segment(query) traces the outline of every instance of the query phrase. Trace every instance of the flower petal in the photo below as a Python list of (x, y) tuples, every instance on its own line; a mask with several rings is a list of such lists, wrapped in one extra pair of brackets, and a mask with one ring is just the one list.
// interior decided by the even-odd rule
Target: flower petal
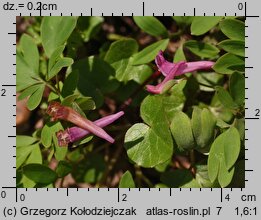
[[(64, 146), (71, 142), (73, 142), (77, 141), (90, 134), (91, 133), (87, 130), (75, 126), (67, 129), (64, 131), (60, 131), (56, 133), (58, 140), (60, 146)], [(120, 118), (124, 113), (125, 112), (121, 111), (117, 113), (112, 115), (106, 116), (98, 120), (94, 121), (94, 125), (95, 124), (100, 127), (104, 127), (112, 123), (116, 120)]]
[(114, 139), (101, 128), (95, 124), (91, 121), (83, 117), (77, 112), (71, 108), (66, 106), (62, 106), (59, 102), (53, 102), (48, 106), (47, 113), (55, 119), (60, 119), (68, 121), (82, 128), (83, 129), (87, 130), (99, 137), (104, 139), (113, 144), (114, 140)]
[(61, 146), (65, 146), (69, 143), (71, 142), (70, 136), (68, 132), (66, 131), (68, 130), (63, 131), (61, 130), (57, 132), (56, 131), (56, 136), (58, 140), (58, 145)]
[(165, 59), (163, 55), (163, 51), (159, 51), (159, 52), (155, 59), (155, 62), (158, 68), (163, 75), (166, 76), (170, 73), (173, 68), (174, 68), (175, 64), (170, 62)]
[(180, 73), (185, 67), (186, 69), (186, 62), (182, 61), (174, 65), (174, 67), (171, 71), (165, 78), (162, 82), (155, 86), (149, 85), (146, 86), (147, 91), (156, 94), (160, 94), (162, 91), (166, 83), (171, 80), (177, 75), (180, 75)]
[[(181, 75), (186, 73), (191, 72), (198, 70), (211, 69), (214, 64), (214, 62), (210, 61), (197, 61), (195, 62), (186, 62), (186, 66), (184, 66), (182, 70), (179, 71), (181, 72), (176, 73), (176, 76)], [(155, 59), (155, 62), (158, 68), (162, 73), (165, 77), (166, 76), (172, 72), (174, 68), (177, 64), (168, 61), (164, 58), (162, 50), (161, 52), (160, 50), (159, 52)]]
[(183, 69), (178, 73), (177, 72), (177, 76), (180, 75), (190, 72), (196, 71), (199, 70), (211, 69), (215, 63), (211, 61), (198, 61), (194, 62), (186, 62), (186, 67)]

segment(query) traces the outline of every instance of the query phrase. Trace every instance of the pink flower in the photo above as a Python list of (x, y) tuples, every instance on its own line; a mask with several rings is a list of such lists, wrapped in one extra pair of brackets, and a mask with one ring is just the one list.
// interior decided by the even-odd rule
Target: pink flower
[(195, 70), (211, 69), (214, 64), (214, 62), (210, 61), (204, 61), (188, 62), (182, 61), (177, 63), (173, 63), (169, 62), (164, 58), (163, 53), (164, 52), (160, 51), (159, 52), (155, 59), (155, 62), (158, 68), (165, 77), (165, 79), (159, 84), (155, 86), (151, 85), (146, 85), (147, 91), (148, 91), (152, 93), (157, 94), (161, 93), (163, 89), (167, 82), (173, 79), (177, 76), (190, 72), (197, 71)]
[[(67, 129), (64, 131), (58, 131), (56, 134), (58, 141), (59, 146), (65, 146), (69, 143), (77, 141), (88, 135), (90, 135), (90, 132), (87, 130), (75, 126)], [(95, 121), (94, 120), (94, 124), (102, 128), (112, 123), (116, 120), (120, 118), (124, 113), (125, 112), (121, 111), (117, 113), (112, 115), (106, 116), (102, 118)]]
[(60, 103), (56, 102), (51, 102), (48, 107), (47, 112), (52, 118), (54, 120), (60, 119), (71, 122), (72, 123), (83, 129), (88, 131), (99, 137), (104, 139), (113, 144), (114, 140), (114, 139), (101, 128), (91, 121), (83, 117), (77, 112), (73, 109), (69, 107), (66, 106), (62, 106)]

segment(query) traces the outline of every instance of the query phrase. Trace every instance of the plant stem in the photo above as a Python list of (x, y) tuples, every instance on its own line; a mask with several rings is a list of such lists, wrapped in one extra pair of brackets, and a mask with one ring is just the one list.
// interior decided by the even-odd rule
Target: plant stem
[(192, 150), (191, 149), (189, 153), (191, 165), (192, 167), (195, 163), (195, 154), (193, 149)]
[[(117, 147), (116, 152), (115, 150), (114, 156), (110, 159), (109, 159), (106, 167), (107, 167), (106, 171), (104, 172), (103, 176), (99, 182), (98, 185), (103, 184), (101, 183), (106, 183), (107, 179), (107, 177), (108, 177), (110, 173), (113, 169), (121, 154), (123, 149), (122, 146), (123, 145), (118, 144)], [(125, 135), (123, 134), (122, 134), (118, 136), (115, 140), (122, 138)]]
[(135, 167), (135, 172), (137, 183), (137, 187), (141, 187), (142, 185), (142, 181), (147, 184), (149, 188), (153, 188), (154, 186), (150, 180), (143, 174), (141, 169), (137, 164)]
[(60, 95), (60, 91), (56, 88), (50, 84), (46, 82), (45, 83), (47, 87), (48, 87), (54, 92), (59, 95)]
[(55, 79), (56, 79), (57, 90), (59, 91), (59, 95), (61, 91), (60, 88), (58, 76), (57, 74)]
[(60, 187), (61, 188), (63, 188), (64, 178), (64, 176), (61, 180)]
[(180, 38), (180, 34), (181, 36), (184, 32), (184, 30), (180, 29), (178, 31), (169, 35), (169, 38), (172, 39), (177, 39), (179, 36)]

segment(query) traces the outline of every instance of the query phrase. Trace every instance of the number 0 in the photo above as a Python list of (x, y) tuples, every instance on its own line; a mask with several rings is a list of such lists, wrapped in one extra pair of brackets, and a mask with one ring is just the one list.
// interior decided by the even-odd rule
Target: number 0
[(244, 6), (243, 3), (239, 3), (238, 5), (238, 9), (241, 10), (243, 10)]

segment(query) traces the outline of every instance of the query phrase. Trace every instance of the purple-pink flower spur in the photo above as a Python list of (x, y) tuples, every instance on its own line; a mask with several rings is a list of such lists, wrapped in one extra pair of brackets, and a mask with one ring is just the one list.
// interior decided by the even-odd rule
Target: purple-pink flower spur
[(177, 76), (190, 72), (192, 72), (198, 70), (211, 69), (214, 64), (214, 62), (210, 61), (205, 61), (187, 62), (183, 61), (176, 63), (172, 63), (168, 61), (164, 58), (163, 53), (164, 52), (160, 51), (159, 52), (155, 59), (155, 62), (159, 70), (165, 77), (165, 78), (161, 83), (156, 86), (151, 85), (147, 85), (147, 91), (151, 92), (152, 93), (157, 94), (161, 93), (164, 87), (167, 82), (173, 79)]
[(47, 114), (49, 114), (52, 118), (54, 120), (60, 119), (71, 122), (72, 123), (83, 129), (87, 130), (97, 136), (106, 140), (111, 143), (113, 143), (114, 139), (101, 128), (91, 121), (81, 116), (80, 114), (70, 107), (64, 106), (57, 102), (51, 102), (48, 107), (47, 110)]
[[(56, 134), (58, 141), (59, 146), (65, 146), (70, 143), (73, 142), (77, 141), (81, 139), (86, 136), (91, 134), (89, 131), (75, 126), (76, 127), (71, 127), (63, 131), (62, 130), (57, 132)], [(125, 113), (122, 111), (118, 112), (118, 113), (107, 116), (104, 117), (93, 122), (96, 124), (96, 125), (102, 128), (112, 123), (116, 120), (120, 118)]]

